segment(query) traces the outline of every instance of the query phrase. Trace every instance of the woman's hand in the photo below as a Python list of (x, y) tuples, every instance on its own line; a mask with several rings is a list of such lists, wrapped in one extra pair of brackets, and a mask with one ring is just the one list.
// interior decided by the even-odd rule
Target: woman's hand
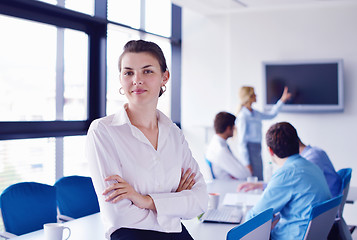
[(286, 86), (285, 85), (283, 93), (280, 99), (281, 101), (285, 103), (285, 102), (291, 98), (292, 94), (288, 92), (288, 87)]
[(184, 173), (184, 169), (182, 167), (181, 172), (181, 177), (179, 185), (176, 191), (176, 192), (180, 192), (184, 190), (188, 190), (192, 189), (192, 188), (195, 183), (194, 176), (195, 178), (196, 174), (192, 172), (190, 168)]
[(123, 179), (119, 176), (117, 175), (113, 175), (106, 178), (105, 181), (116, 181), (104, 190), (103, 195), (106, 195), (106, 200), (107, 202), (116, 203), (121, 200), (126, 199), (130, 200), (135, 205), (140, 208), (147, 209), (156, 210), (156, 208), (152, 199), (149, 195), (144, 196), (135, 191), (135, 189)]

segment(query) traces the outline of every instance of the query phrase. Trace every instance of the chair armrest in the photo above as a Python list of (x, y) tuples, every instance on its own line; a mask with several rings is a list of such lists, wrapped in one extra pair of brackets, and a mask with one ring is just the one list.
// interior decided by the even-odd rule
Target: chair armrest
[(59, 214), (58, 216), (57, 214), (57, 217), (58, 221), (65, 222), (69, 221), (74, 220), (74, 218), (64, 215)]
[(7, 239), (10, 239), (16, 237), (17, 235), (7, 232), (0, 232), (0, 237)]

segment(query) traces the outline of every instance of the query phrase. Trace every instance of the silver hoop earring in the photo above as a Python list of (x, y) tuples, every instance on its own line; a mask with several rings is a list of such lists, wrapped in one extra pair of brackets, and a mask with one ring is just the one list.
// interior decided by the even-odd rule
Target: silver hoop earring
[(161, 87), (162, 93), (166, 92), (167, 87), (165, 86), (167, 85), (164, 85)]
[(119, 92), (121, 95), (125, 95), (125, 91), (124, 91), (123, 87), (120, 87)]

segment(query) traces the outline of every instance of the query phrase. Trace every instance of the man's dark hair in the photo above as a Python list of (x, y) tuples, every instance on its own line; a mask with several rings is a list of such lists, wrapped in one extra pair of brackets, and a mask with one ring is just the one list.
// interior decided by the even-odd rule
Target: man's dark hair
[(282, 122), (274, 124), (270, 127), (266, 134), (266, 140), (267, 146), (271, 148), (274, 153), (280, 158), (285, 158), (295, 154), (299, 154), (299, 140), (296, 129), (288, 122)]
[(229, 126), (233, 127), (235, 124), (236, 117), (232, 114), (227, 112), (219, 112), (215, 117), (214, 121), (214, 125), (215, 131), (218, 135), (218, 133), (223, 133), (227, 128)]

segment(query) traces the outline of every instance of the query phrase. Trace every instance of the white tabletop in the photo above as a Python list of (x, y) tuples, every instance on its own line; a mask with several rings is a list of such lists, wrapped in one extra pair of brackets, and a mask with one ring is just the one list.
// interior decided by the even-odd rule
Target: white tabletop
[[(70, 240), (105, 240), (104, 228), (101, 219), (100, 213), (99, 213), (77, 219), (65, 223), (63, 224), (71, 229), (71, 235)], [(208, 223), (202, 223), (196, 218), (189, 220), (184, 220), (182, 221), (191, 235), (195, 240), (213, 240), (225, 239), (228, 231), (236, 225), (234, 224)], [(234, 192), (238, 182), (234, 181), (216, 181), (208, 184), (208, 192), (213, 192), (220, 193), (221, 195), (220, 201), (222, 201), (224, 193), (229, 192)], [(44, 240), (44, 233), (42, 229), (38, 231), (34, 232), (13, 238), (11, 240)]]
[[(106, 240), (104, 233), (104, 228), (101, 219), (100, 213), (90, 215), (82, 218), (76, 219), (63, 224), (71, 229), (71, 235), (69, 240)], [(13, 240), (45, 240), (43, 230), (33, 232), (10, 239)]]
[[(71, 235), (70, 240), (105, 240), (104, 229), (101, 219), (100, 212), (89, 216), (67, 222), (63, 224), (71, 229)], [(195, 217), (194, 219), (182, 221), (191, 235), (196, 240), (215, 240), (226, 239), (226, 235), (229, 230), (238, 225), (232, 224), (210, 223), (202, 223)], [(238, 181), (228, 180), (230, 181), (215, 180), (214, 182), (208, 183), (208, 192), (220, 193), (221, 195), (220, 202), (222, 202), (224, 194), (230, 192), (235, 192), (236, 188), (239, 183)], [(44, 240), (44, 235), (43, 230), (37, 231), (14, 238), (11, 240)], [(357, 188), (351, 188), (350, 200), (356, 200), (356, 193)]]

